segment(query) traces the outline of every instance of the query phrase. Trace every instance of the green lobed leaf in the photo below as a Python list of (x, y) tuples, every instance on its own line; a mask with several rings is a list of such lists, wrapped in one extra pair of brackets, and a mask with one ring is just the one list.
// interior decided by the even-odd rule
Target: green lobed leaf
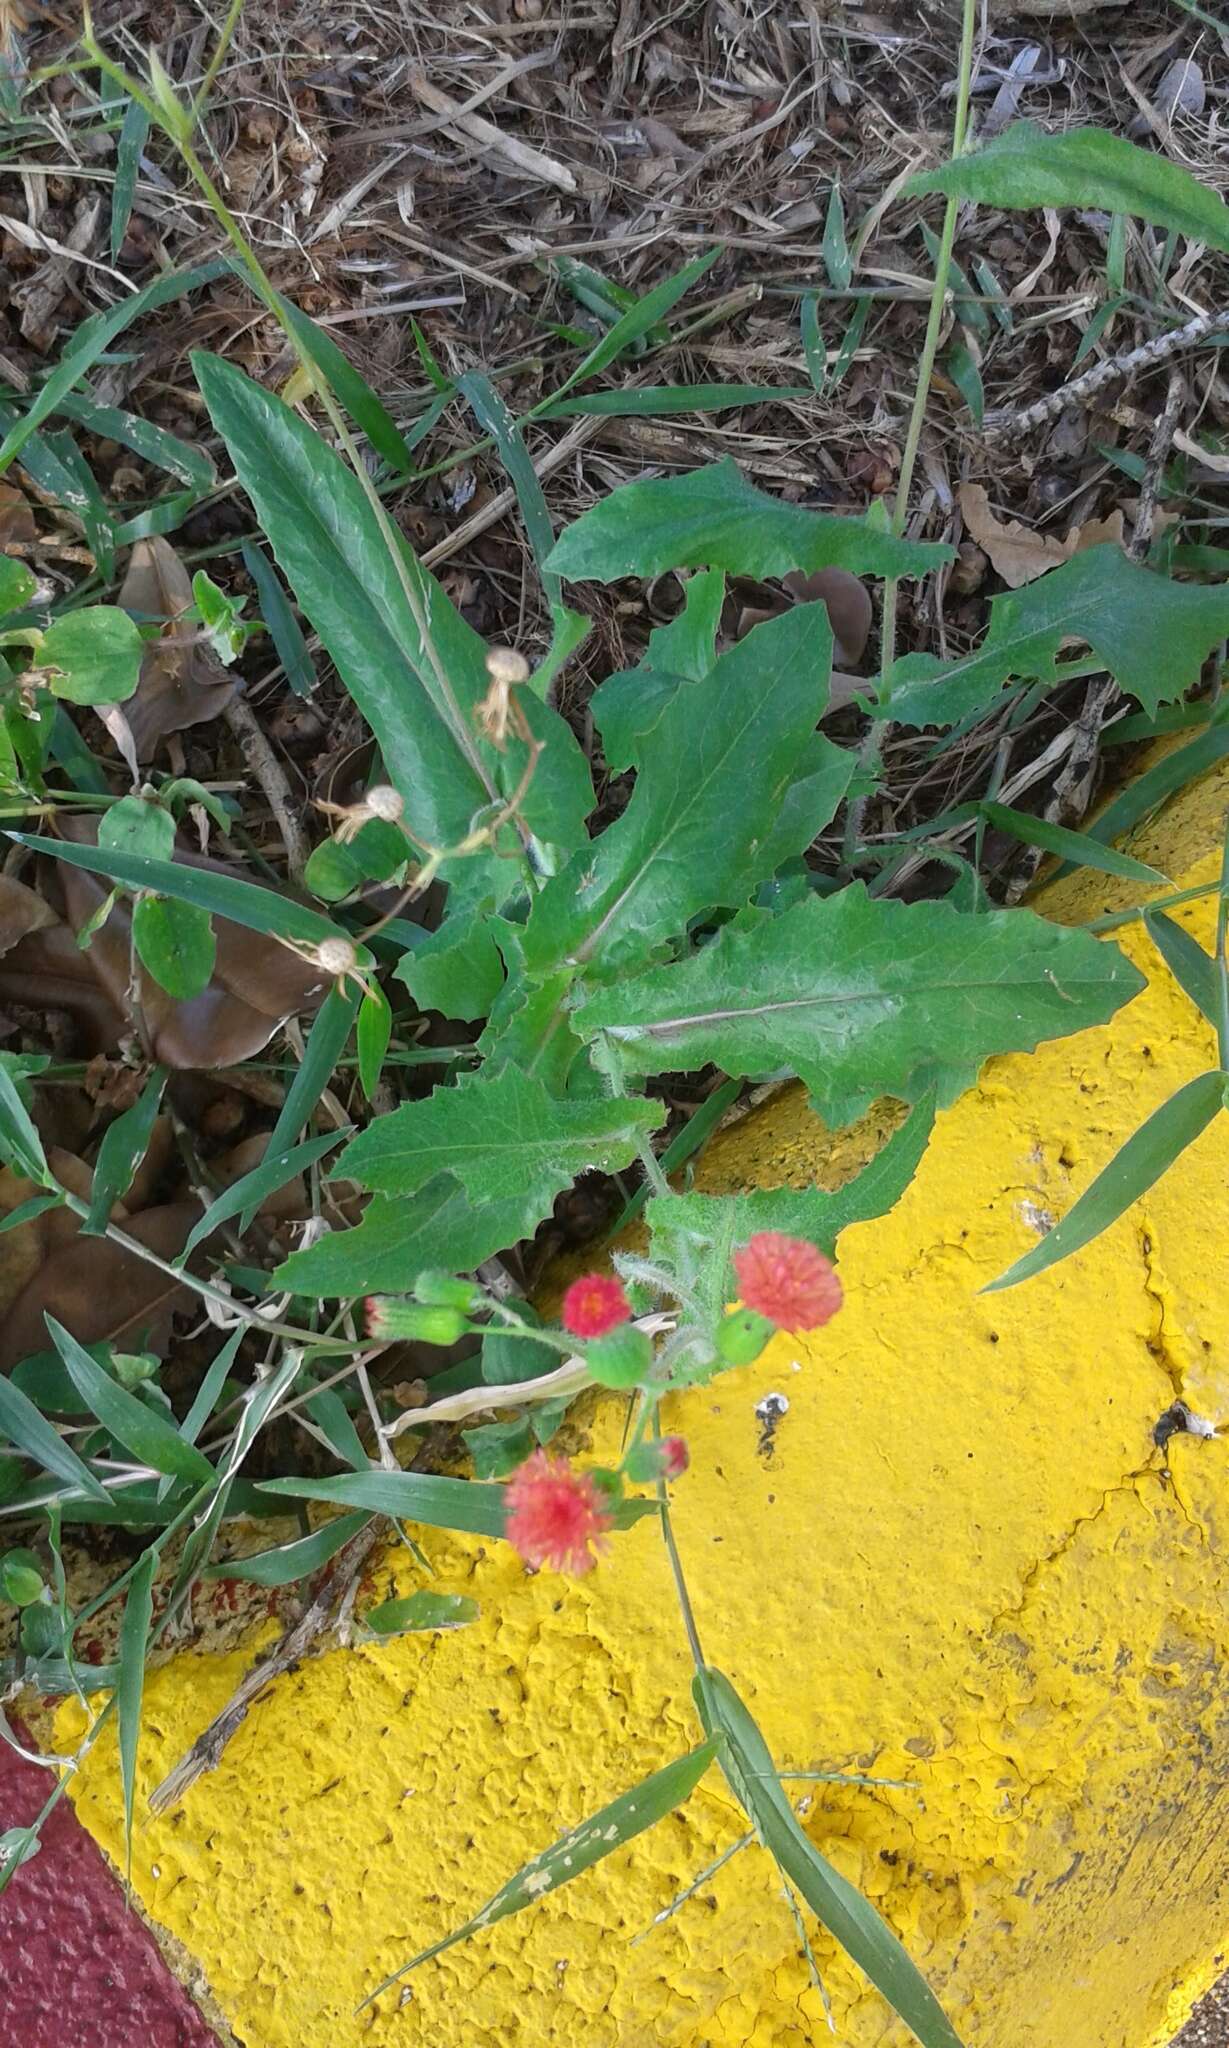
[(53, 695), (79, 705), (117, 704), (134, 695), (139, 678), (143, 645), (137, 628), (124, 611), (112, 606), (94, 606), (64, 614), (49, 625), (36, 656), (39, 668), (49, 671), (49, 686)]
[(153, 1581), (158, 1561), (158, 1551), (151, 1546), (140, 1558), (130, 1584), (118, 1637), (118, 1675), (116, 1688), (118, 1715), (118, 1743), (124, 1816), (126, 1883), (131, 1885), (132, 1840), (136, 1767), (140, 1735), (146, 1653), (152, 1616)]
[(305, 866), (303, 878), (307, 888), (323, 901), (338, 902), (368, 880), (385, 881), (414, 856), (414, 850), (401, 829), (391, 821), (369, 817), (351, 839), (330, 838), (323, 841), (313, 849)]
[(901, 1942), (867, 1899), (824, 1858), (803, 1830), (785, 1794), (764, 1737), (727, 1677), (709, 1666), (697, 1672), (692, 1688), (706, 1732), (720, 1735), (716, 1756), (731, 1788), (783, 1875), (800, 1893), (820, 1921), (859, 1966), (925, 2048), (961, 2048), (959, 2038)]
[(564, 531), (551, 554), (550, 566), (564, 578), (608, 583), (630, 575), (647, 577), (680, 567), (707, 567), (759, 578), (781, 576), (792, 570), (814, 571), (827, 566), (842, 566), (856, 573), (899, 577), (924, 574), (953, 558), (950, 546), (897, 539), (869, 519), (825, 514), (774, 499), (748, 482), (730, 459), (674, 476), (621, 485)]
[(416, 1195), (407, 1199), (375, 1197), (354, 1229), (330, 1234), (305, 1250), (295, 1252), (275, 1271), (275, 1284), (300, 1294), (348, 1298), (370, 1292), (409, 1293), (421, 1272), (430, 1269), (473, 1271), (482, 1261), (517, 1244), (525, 1206), (519, 1196), (504, 1202), (471, 1203), (453, 1177), (439, 1174)]
[(237, 1580), (269, 1587), (291, 1584), (312, 1574), (333, 1558), (370, 1521), (369, 1513), (355, 1511), (330, 1520), (310, 1535), (251, 1555), (224, 1559), (205, 1565), (201, 1573), (203, 1580)]
[(215, 964), (216, 944), (209, 910), (174, 897), (142, 895), (133, 906), (131, 925), (133, 942), (141, 962), (160, 987), (177, 1000), (188, 1001), (200, 995), (209, 985)]
[(109, 1495), (58, 1432), (39, 1412), (29, 1398), (7, 1379), (0, 1377), (0, 1432), (20, 1451), (49, 1473), (103, 1506), (110, 1506)]
[(715, 1244), (726, 1241), (741, 1244), (758, 1231), (774, 1231), (807, 1239), (831, 1257), (839, 1234), (850, 1225), (877, 1219), (888, 1213), (907, 1189), (926, 1149), (935, 1116), (935, 1098), (925, 1095), (867, 1165), (840, 1189), (771, 1187), (720, 1195), (691, 1192), (649, 1198), (645, 1215), (654, 1239), (654, 1256), (668, 1255), (672, 1238), (681, 1234)]
[(404, 985), (420, 1008), (436, 1010), (449, 1019), (474, 1022), (486, 1017), (505, 980), (504, 966), (484, 910), (475, 910), (458, 919), (450, 917), (413, 952), (406, 951), (394, 970), (394, 978)]
[(1229, 208), (1214, 190), (1167, 157), (1098, 128), (1086, 127), (1059, 134), (1048, 133), (1029, 120), (1011, 124), (977, 152), (959, 157), (938, 170), (914, 176), (905, 189), (909, 194), (936, 192), (1010, 209), (1074, 206), (1131, 215), (1229, 252)]
[(121, 1386), (50, 1312), (45, 1317), (50, 1335), (81, 1398), (105, 1430), (139, 1461), (162, 1474), (198, 1485), (213, 1483), (218, 1476), (207, 1458), (181, 1435), (178, 1429), (155, 1410)]
[(596, 689), (589, 703), (600, 732), (608, 766), (618, 774), (639, 763), (645, 739), (653, 732), (684, 680), (698, 681), (712, 670), (716, 661), (716, 642), (725, 592), (725, 576), (720, 570), (704, 570), (692, 575), (685, 584), (683, 609), (676, 618), (652, 630), (643, 664), (610, 676)]
[(616, 1172), (629, 1165), (665, 1117), (664, 1105), (647, 1101), (601, 1097), (562, 1101), (550, 1095), (541, 1081), (509, 1064), (493, 1075), (486, 1069), (376, 1119), (348, 1145), (333, 1169), (333, 1177), (357, 1180), (359, 1184), (385, 1194), (414, 1195), (441, 1172), (451, 1174), (473, 1203), (521, 1204), (521, 1224), (515, 1236), (525, 1236), (549, 1213), (555, 1198), (586, 1171)]
[[(400, 560), (438, 655), (438, 671), (428, 654), (394, 562), (360, 483), (329, 446), (285, 405), (230, 365), (200, 353), (193, 358), (198, 382), (275, 556), (379, 746), (389, 776), (406, 801), (408, 822), (419, 839), (442, 849), (461, 841), (481, 807), (516, 790), (526, 763), (525, 742), (511, 737), (503, 754), (475, 733), (474, 716), (489, 687), (485, 645), (405, 545)], [(568, 848), (579, 841), (594, 797), (584, 756), (564, 720), (530, 696), (522, 706), (543, 749), (520, 811), (529, 830), (548, 843)]]
[(993, 704), (1005, 682), (1016, 677), (1055, 679), (1060, 649), (1069, 638), (1085, 641), (1119, 683), (1149, 711), (1182, 694), (1198, 680), (1204, 659), (1229, 633), (1229, 590), (1180, 584), (1132, 562), (1115, 543), (1085, 549), (1032, 583), (992, 599), (989, 628), (978, 650), (952, 663), (927, 655), (907, 655), (893, 666), (887, 716), (909, 726), (947, 725)]
[[(591, 962), (604, 973), (680, 933), (692, 917), (715, 906), (737, 907), (771, 870), (764, 857), (765, 820), (773, 818), (797, 772), (800, 750), (808, 750), (827, 700), (832, 638), (827, 609), (818, 603), (799, 606), (762, 624), (717, 661), (709, 674), (677, 691), (652, 732), (630, 801), (621, 816), (594, 842), (586, 844), (536, 898), (524, 938), (525, 964), (536, 975), (564, 961)], [(789, 851), (800, 852), (811, 836), (810, 829)]]
[(1053, 1266), (1100, 1235), (1143, 1195), (1197, 1138), (1224, 1106), (1226, 1078), (1218, 1069), (1201, 1074), (1177, 1091), (1130, 1137), (1054, 1228), (982, 1292), (995, 1292), (1018, 1284)]
[(435, 1592), (425, 1589), (410, 1595), (385, 1601), (368, 1610), (361, 1618), (364, 1627), (381, 1637), (389, 1638), (406, 1633), (457, 1628), (473, 1622), (479, 1615), (478, 1603), (468, 1596)]
[(725, 927), (702, 952), (595, 993), (573, 1016), (583, 1037), (608, 1032), (629, 1075), (695, 1070), (711, 1061), (730, 1075), (761, 1076), (785, 1067), (800, 1075), (825, 1121), (843, 1126), (882, 1093), (913, 1101), (933, 1087), (942, 1105), (956, 1098), (990, 1054), (1022, 1050), (1103, 1022), (1143, 987), (1143, 978), (1118, 949), (1019, 909), (965, 916), (944, 902), (901, 903), (871, 898), (859, 883), (825, 899), (812, 898), (776, 916), (754, 914)]
[(101, 1142), (93, 1174), (89, 1209), (81, 1227), (84, 1234), (98, 1234), (105, 1231), (113, 1203), (127, 1192), (137, 1168), (147, 1152), (160, 1106), (166, 1077), (163, 1069), (155, 1067), (137, 1101), (108, 1127)]
[(423, 1950), (381, 1982), (363, 2003), (368, 2004), (410, 1971), (464, 1939), (533, 1903), (594, 1865), (681, 1805), (704, 1776), (718, 1748), (712, 1739), (655, 1772), (581, 1824), (569, 1830), (508, 1880), (468, 1922)]

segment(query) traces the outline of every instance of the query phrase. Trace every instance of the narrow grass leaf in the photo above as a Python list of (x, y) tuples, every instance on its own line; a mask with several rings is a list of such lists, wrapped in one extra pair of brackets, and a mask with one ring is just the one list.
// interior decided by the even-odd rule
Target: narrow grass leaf
[(118, 408), (99, 404), (86, 396), (70, 393), (64, 395), (56, 409), (60, 414), (82, 425), (101, 438), (113, 440), (129, 448), (143, 460), (162, 469), (201, 492), (211, 489), (217, 481), (214, 464), (204, 449), (192, 445), (151, 422)]
[(112, 265), (117, 263), (131, 215), (139, 169), (140, 157), (147, 141), (151, 118), (144, 106), (130, 98), (123, 120), (118, 143), (110, 222), (110, 249)]
[(122, 852), (72, 844), (34, 835), (13, 833), (8, 836), (28, 848), (104, 876), (131, 890), (150, 890), (270, 936), (293, 940), (310, 947), (348, 936), (320, 914), (262, 886), (207, 870)]
[(270, 1588), (294, 1583), (312, 1574), (330, 1561), (371, 1519), (369, 1514), (357, 1511), (335, 1518), (308, 1536), (248, 1556), (223, 1559), (204, 1567), (200, 1576), (206, 1580), (237, 1580)]
[(141, 1463), (163, 1474), (199, 1485), (211, 1483), (217, 1476), (211, 1463), (162, 1415), (122, 1387), (49, 1312), (45, 1318), (50, 1335), (81, 1398), (106, 1431)]
[(146, 1654), (152, 1615), (153, 1582), (159, 1555), (152, 1545), (141, 1557), (130, 1584), (118, 1638), (118, 1676), (116, 1688), (118, 1716), (118, 1739), (124, 1818), (126, 1884), (131, 1887), (135, 1780), (140, 1733)]
[(994, 802), (983, 802), (979, 807), (982, 815), (991, 826), (1026, 844), (1034, 845), (1071, 863), (1144, 883), (1167, 884), (1168, 878), (1158, 870), (1102, 844), (1088, 835)]
[(414, 468), (411, 451), (382, 401), (324, 328), (279, 293), (277, 303), (300, 346), (373, 447), (396, 475), (412, 475)]
[(94, 1170), (89, 1208), (81, 1230), (86, 1234), (99, 1234), (105, 1231), (113, 1203), (127, 1192), (137, 1168), (147, 1152), (160, 1106), (166, 1077), (163, 1069), (155, 1067), (137, 1101), (108, 1127), (101, 1142)]
[[(587, 353), (546, 403), (557, 402), (577, 385), (598, 374), (661, 320), (714, 263), (721, 252), (719, 246), (703, 254), (648, 292), (617, 320)], [(536, 416), (537, 407), (529, 417)]]
[(656, 1823), (682, 1804), (701, 1780), (718, 1750), (712, 1738), (655, 1772), (581, 1824), (569, 1830), (507, 1881), (468, 1922), (422, 1951), (379, 1983), (363, 2002), (364, 2007), (415, 1968), (438, 1955), (475, 1932), (495, 1924), (576, 1877)]
[(809, 376), (815, 395), (823, 397), (828, 379), (826, 348), (819, 319), (817, 295), (810, 293), (803, 296), (800, 303), (800, 335)]
[(774, 386), (731, 383), (666, 386), (636, 386), (621, 392), (605, 392), (554, 401), (536, 411), (534, 416), (545, 419), (584, 416), (625, 416), (649, 418), (696, 412), (710, 412), (772, 402), (809, 398), (812, 394), (806, 386)]
[(46, 1186), (54, 1184), (39, 1135), (8, 1066), (0, 1060), (0, 1156), (24, 1178)]
[(860, 347), (873, 301), (869, 298), (863, 298), (858, 303), (849, 322), (832, 365), (829, 380), (829, 395), (833, 395), (842, 383)]
[(562, 580), (545, 566), (556, 539), (542, 486), (524, 441), (520, 423), (515, 419), (489, 378), (476, 370), (460, 377), (457, 388), (468, 402), (480, 424), (493, 438), (501, 461), (514, 488), (527, 536), (549, 603), (562, 607)]
[(821, 252), (830, 284), (839, 291), (845, 291), (851, 282), (853, 266), (846, 235), (844, 208), (839, 183), (834, 182), (830, 194), (821, 246)]
[(39, 1412), (32, 1402), (9, 1380), (0, 1377), (0, 1430), (16, 1448), (47, 1472), (99, 1504), (110, 1506), (110, 1496), (58, 1432)]
[(277, 573), (260, 546), (252, 542), (245, 542), (242, 549), (242, 559), (255, 584), (260, 613), (266, 624), (291, 690), (301, 697), (310, 697), (317, 687), (318, 678), (303, 634)]
[(1174, 977), (1213, 1028), (1219, 1028), (1220, 1008), (1220, 980), (1216, 964), (1188, 931), (1162, 912), (1148, 908), (1143, 913), (1144, 925)]
[(390, 1040), (393, 1021), (391, 1007), (384, 993), (373, 983), (369, 991), (365, 993), (358, 1014), (356, 1028), (356, 1049), (360, 1084), (369, 1103), (373, 1100)]
[(391, 1472), (373, 1469), (315, 1479), (293, 1477), (261, 1482), (258, 1490), (269, 1495), (327, 1501), (419, 1524), (492, 1537), (503, 1537), (506, 1517), (502, 1487), (452, 1478), (401, 1471)]
[(192, 1229), (182, 1252), (174, 1263), (183, 1266), (196, 1248), (224, 1223), (245, 1210), (255, 1210), (271, 1195), (299, 1174), (304, 1173), (350, 1132), (348, 1126), (324, 1134), (283, 1152), (274, 1151), (271, 1139), (262, 1162), (218, 1195)]
[[(307, 1123), (332, 1078), (351, 1031), (363, 994), (359, 988), (348, 986), (331, 989), (317, 1013), (307, 1038), (302, 1060), (295, 1066), (291, 1082), (266, 1148), (266, 1159), (275, 1159), (288, 1153)], [(249, 1202), (240, 1224), (241, 1233), (249, 1228), (255, 1207)]]
[(0, 448), (0, 475), (6, 470), (44, 420), (56, 411), (60, 400), (81, 378), (128, 325), (230, 270), (229, 260), (217, 258), (191, 269), (163, 274), (104, 314), (96, 315), (79, 325), (55, 368), (41, 387), (28, 412), (11, 428)]
[(822, 1856), (804, 1832), (784, 1792), (771, 1755), (759, 1729), (728, 1679), (712, 1667), (699, 1671), (692, 1685), (701, 1718), (710, 1735), (720, 1735), (717, 1756), (733, 1792), (784, 1876), (795, 1887), (818, 1918), (886, 1999), (924, 2048), (961, 2048), (960, 2040), (907, 1951), (870, 1902)]
[(1018, 1284), (1052, 1267), (1102, 1234), (1169, 1169), (1177, 1159), (1198, 1137), (1223, 1107), (1226, 1078), (1218, 1069), (1198, 1076), (1175, 1093), (1130, 1137), (1057, 1225), (1036, 1245), (982, 1292), (995, 1292)]

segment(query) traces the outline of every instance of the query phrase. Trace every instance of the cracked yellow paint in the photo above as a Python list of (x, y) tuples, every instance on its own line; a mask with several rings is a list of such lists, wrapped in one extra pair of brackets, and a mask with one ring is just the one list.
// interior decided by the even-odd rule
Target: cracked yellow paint
[[(847, 1231), (839, 1247), (848, 1307), (814, 1343), (778, 1340), (761, 1361), (675, 1403), (694, 1466), (677, 1488), (677, 1531), (706, 1651), (742, 1688), (784, 1767), (847, 1770), (908, 1783), (799, 1787), (812, 1839), (882, 1907), (934, 1981), (971, 2048), (1142, 2048), (1164, 2039), (1229, 1931), (1226, 1442), (1181, 1434), (1158, 1450), (1152, 1431), (1177, 1394), (1213, 1423), (1229, 1418), (1228, 1121), (1212, 1127), (1165, 1181), (1096, 1245), (1022, 1289), (980, 1297), (1047, 1216), (1060, 1213), (1144, 1116), (1213, 1057), (1213, 1039), (1134, 927), (1121, 940), (1152, 982), (1110, 1026), (988, 1065), (979, 1087), (941, 1117), (915, 1182), (889, 1219)], [(503, 1545), (424, 1537), (441, 1589), (473, 1594), (482, 1618), (466, 1631), (324, 1654), (278, 1682), (178, 1814), (152, 1821), (142, 1799), (231, 1693), (247, 1659), (187, 1654), (149, 1677), (133, 1871), (142, 1902), (197, 1958), (240, 2041), (252, 2048), (799, 2048), (828, 2036), (788, 1910), (764, 1854), (745, 1850), (639, 1946), (633, 1938), (743, 1827), (715, 1773), (676, 1815), (551, 1899), (439, 1959), (357, 2019), (351, 2008), (382, 1974), (466, 1916), (534, 1849), (694, 1740), (687, 1655), (655, 1526), (642, 1522), (587, 1581), (527, 1576)], [(828, 1139), (793, 1090), (718, 1142), (707, 1175), (821, 1176)], [(1137, 843), (1181, 884), (1212, 879), (1229, 775), (1216, 774)], [(821, 1933), (814, 1943), (842, 2042), (864, 2048), (901, 2038), (880, 2000)], [(80, 1817), (115, 1855), (121, 1836), (114, 1751), (100, 1748), (73, 1787)], [(1050, 913), (1075, 919), (1130, 900), (1129, 887), (1084, 876), (1049, 892)], [(363, 1600), (422, 1582), (409, 1553), (394, 1550), (374, 1570)], [(620, 1423), (614, 1405), (581, 1418), (594, 1455), (610, 1454)], [(771, 1389), (791, 1403), (766, 1456), (753, 1407)], [(1212, 913), (1201, 903), (1177, 914), (1206, 940)], [(66, 1706), (56, 1732), (66, 1746), (80, 1723)]]

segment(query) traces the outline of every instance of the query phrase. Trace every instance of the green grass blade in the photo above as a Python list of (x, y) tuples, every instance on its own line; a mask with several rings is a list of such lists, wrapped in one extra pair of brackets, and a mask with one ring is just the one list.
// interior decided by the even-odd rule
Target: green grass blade
[(265, 935), (296, 941), (310, 947), (347, 936), (338, 926), (292, 899), (234, 877), (150, 857), (12, 832), (13, 841), (103, 876), (130, 889), (151, 891), (189, 904)]
[(371, 1519), (364, 1512), (351, 1512), (329, 1522), (308, 1536), (248, 1556), (225, 1559), (205, 1566), (201, 1574), (204, 1580), (235, 1579), (269, 1588), (293, 1583), (310, 1575), (332, 1559)]
[(28, 1398), (8, 1379), (0, 1378), (0, 1430), (16, 1448), (34, 1461), (42, 1469), (104, 1507), (111, 1506), (110, 1496), (71, 1448)]
[(184, 1265), (194, 1249), (222, 1224), (246, 1209), (253, 1210), (299, 1173), (306, 1171), (343, 1138), (349, 1136), (351, 1127), (347, 1126), (309, 1140), (287, 1152), (273, 1152), (271, 1144), (258, 1165), (219, 1194), (194, 1226), (175, 1264)]
[(244, 543), (242, 550), (243, 561), (256, 586), (258, 607), (268, 629), (291, 691), (302, 697), (310, 697), (316, 688), (318, 680), (305, 638), (278, 576), (262, 549), (254, 543)]
[[(303, 1059), (298, 1064), (266, 1149), (266, 1158), (282, 1157), (294, 1145), (331, 1080), (363, 999), (363, 990), (348, 985), (344, 988), (333, 988), (323, 1002), (313, 1022), (305, 1044)], [(254, 1211), (250, 1206), (241, 1218), (240, 1229), (246, 1232)]]
[(724, 1738), (718, 1745), (718, 1759), (736, 1797), (757, 1828), (764, 1846), (828, 1931), (839, 1941), (925, 2048), (961, 2048), (958, 2036), (904, 1947), (870, 1902), (818, 1852), (802, 1829), (784, 1793), (770, 1753), (760, 1731), (728, 1679), (710, 1667), (697, 1673), (693, 1690), (705, 1729)]
[(1199, 1137), (1223, 1106), (1226, 1078), (1218, 1069), (1201, 1074), (1178, 1090), (1133, 1134), (1049, 1234), (982, 1292), (995, 1292), (1017, 1284), (1047, 1270), (1100, 1235), (1166, 1172), (1183, 1151)]
[[(676, 1171), (699, 1153), (742, 1091), (743, 1082), (727, 1078), (695, 1111), (660, 1156), (659, 1163), (665, 1173)], [(623, 1207), (607, 1235), (607, 1242), (620, 1234), (643, 1210), (653, 1191), (647, 1182), (637, 1190)]]
[(828, 379), (826, 348), (819, 319), (818, 300), (814, 294), (803, 295), (800, 304), (800, 335), (809, 376), (815, 395), (823, 397)]
[(810, 398), (813, 394), (808, 386), (759, 386), (747, 384), (701, 384), (693, 385), (635, 386), (625, 391), (599, 393), (553, 401), (535, 410), (535, 418), (568, 418), (585, 415), (648, 417), (715, 411), (769, 402)]
[(547, 598), (552, 606), (562, 606), (562, 584), (559, 575), (544, 568), (556, 538), (542, 487), (523, 439), (521, 427), (487, 377), (478, 372), (470, 372), (458, 379), (458, 389), (468, 402), (481, 426), (492, 436), (503, 465), (513, 485), (527, 535)]
[[(722, 251), (717, 247), (700, 256), (646, 294), (618, 320), (582, 359), (558, 389), (543, 404), (556, 403), (578, 384), (598, 374), (663, 318), (684, 295), (709, 269)], [(539, 408), (534, 408), (529, 417), (536, 417)]]
[(656, 1823), (684, 1802), (704, 1775), (716, 1754), (717, 1744), (712, 1738), (655, 1772), (588, 1819), (565, 1833), (505, 1883), (468, 1922), (427, 1948), (382, 1980), (361, 2004), (360, 2011), (408, 1973), (474, 1933), (514, 1913), (576, 1877)]
[(840, 292), (847, 289), (852, 279), (852, 260), (846, 236), (844, 208), (839, 183), (834, 182), (830, 193), (821, 248), (824, 265), (831, 285)]
[[(1137, 777), (1086, 828), (1085, 835), (1104, 843), (1118, 839), (1178, 791), (1229, 755), (1229, 721), (1219, 722), (1187, 744), (1170, 753)], [(1057, 879), (1071, 871), (1071, 863), (1066, 863), (1052, 879)]]
[(1218, 1029), (1220, 1006), (1220, 986), (1216, 963), (1184, 928), (1160, 911), (1147, 907), (1143, 914), (1144, 925), (1173, 976), (1210, 1024)]
[(166, 1077), (164, 1069), (155, 1068), (136, 1103), (109, 1126), (101, 1142), (93, 1175), (90, 1204), (81, 1228), (85, 1234), (101, 1234), (105, 1232), (113, 1203), (127, 1192), (137, 1168), (147, 1151), (160, 1106)]
[(486, 1536), (503, 1537), (506, 1519), (502, 1487), (434, 1475), (373, 1469), (319, 1479), (289, 1478), (260, 1482), (259, 1491), (273, 1495), (327, 1501), (429, 1526)]
[(167, 1420), (113, 1379), (61, 1323), (49, 1313), (44, 1316), (50, 1335), (82, 1400), (106, 1431), (140, 1462), (167, 1476), (200, 1485), (212, 1483), (217, 1475), (208, 1460)]
[(53, 1182), (40, 1137), (7, 1065), (0, 1061), (0, 1156), (25, 1178), (50, 1188)]
[(140, 1734), (146, 1653), (152, 1616), (153, 1582), (158, 1560), (158, 1551), (152, 1547), (144, 1553), (133, 1576), (125, 1603), (118, 1641), (118, 1680), (116, 1689), (118, 1710), (118, 1740), (124, 1815), (126, 1885), (131, 1886), (132, 1843), (136, 1766)]
[(229, 271), (230, 261), (218, 258), (191, 269), (164, 274), (105, 313), (94, 317), (80, 325), (57, 365), (39, 391), (28, 412), (11, 428), (0, 448), (0, 475), (5, 471), (44, 420), (57, 410), (60, 399), (80, 380), (114, 340), (132, 322)]
[(162, 469), (203, 494), (217, 482), (215, 465), (204, 450), (193, 446), (162, 428), (119, 408), (101, 405), (84, 396), (70, 393), (64, 395), (56, 409), (60, 415), (86, 427), (101, 438), (114, 440), (129, 448), (143, 460)]
[(134, 100), (130, 100), (123, 120), (118, 145), (110, 224), (110, 248), (112, 264), (116, 264), (127, 230), (133, 205), (141, 155), (148, 137), (151, 117), (145, 108)]
[(325, 330), (284, 296), (277, 294), (278, 304), (297, 341), (340, 402), (395, 475), (410, 475), (415, 470), (410, 450), (382, 401)]
[(1081, 865), (1131, 880), (1166, 885), (1170, 879), (1158, 870), (1113, 849), (1085, 833), (1072, 830), (994, 802), (983, 802), (980, 806), (981, 814), (991, 826), (1026, 844), (1034, 845), (1075, 865)]

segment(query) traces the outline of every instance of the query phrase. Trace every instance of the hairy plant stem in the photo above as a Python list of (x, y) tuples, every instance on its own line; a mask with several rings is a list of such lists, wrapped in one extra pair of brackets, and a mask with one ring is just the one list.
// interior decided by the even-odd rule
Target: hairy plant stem
[[(901, 538), (907, 522), (911, 487), (946, 307), (947, 287), (961, 201), (954, 196), (947, 199), (940, 236), (927, 323), (899, 475), (891, 523), (892, 536)], [(870, 774), (878, 767), (889, 726), (883, 714), (896, 655), (898, 577), (885, 579), (881, 632), (881, 652), (877, 711), (860, 748), (859, 773)], [(953, 157), (963, 154), (968, 136), (974, 43), (978, 9), (977, 0), (963, 0), (962, 22), (952, 146)], [(867, 800), (864, 796), (854, 799), (848, 807), (843, 846), (843, 862), (850, 867), (856, 855)]]

